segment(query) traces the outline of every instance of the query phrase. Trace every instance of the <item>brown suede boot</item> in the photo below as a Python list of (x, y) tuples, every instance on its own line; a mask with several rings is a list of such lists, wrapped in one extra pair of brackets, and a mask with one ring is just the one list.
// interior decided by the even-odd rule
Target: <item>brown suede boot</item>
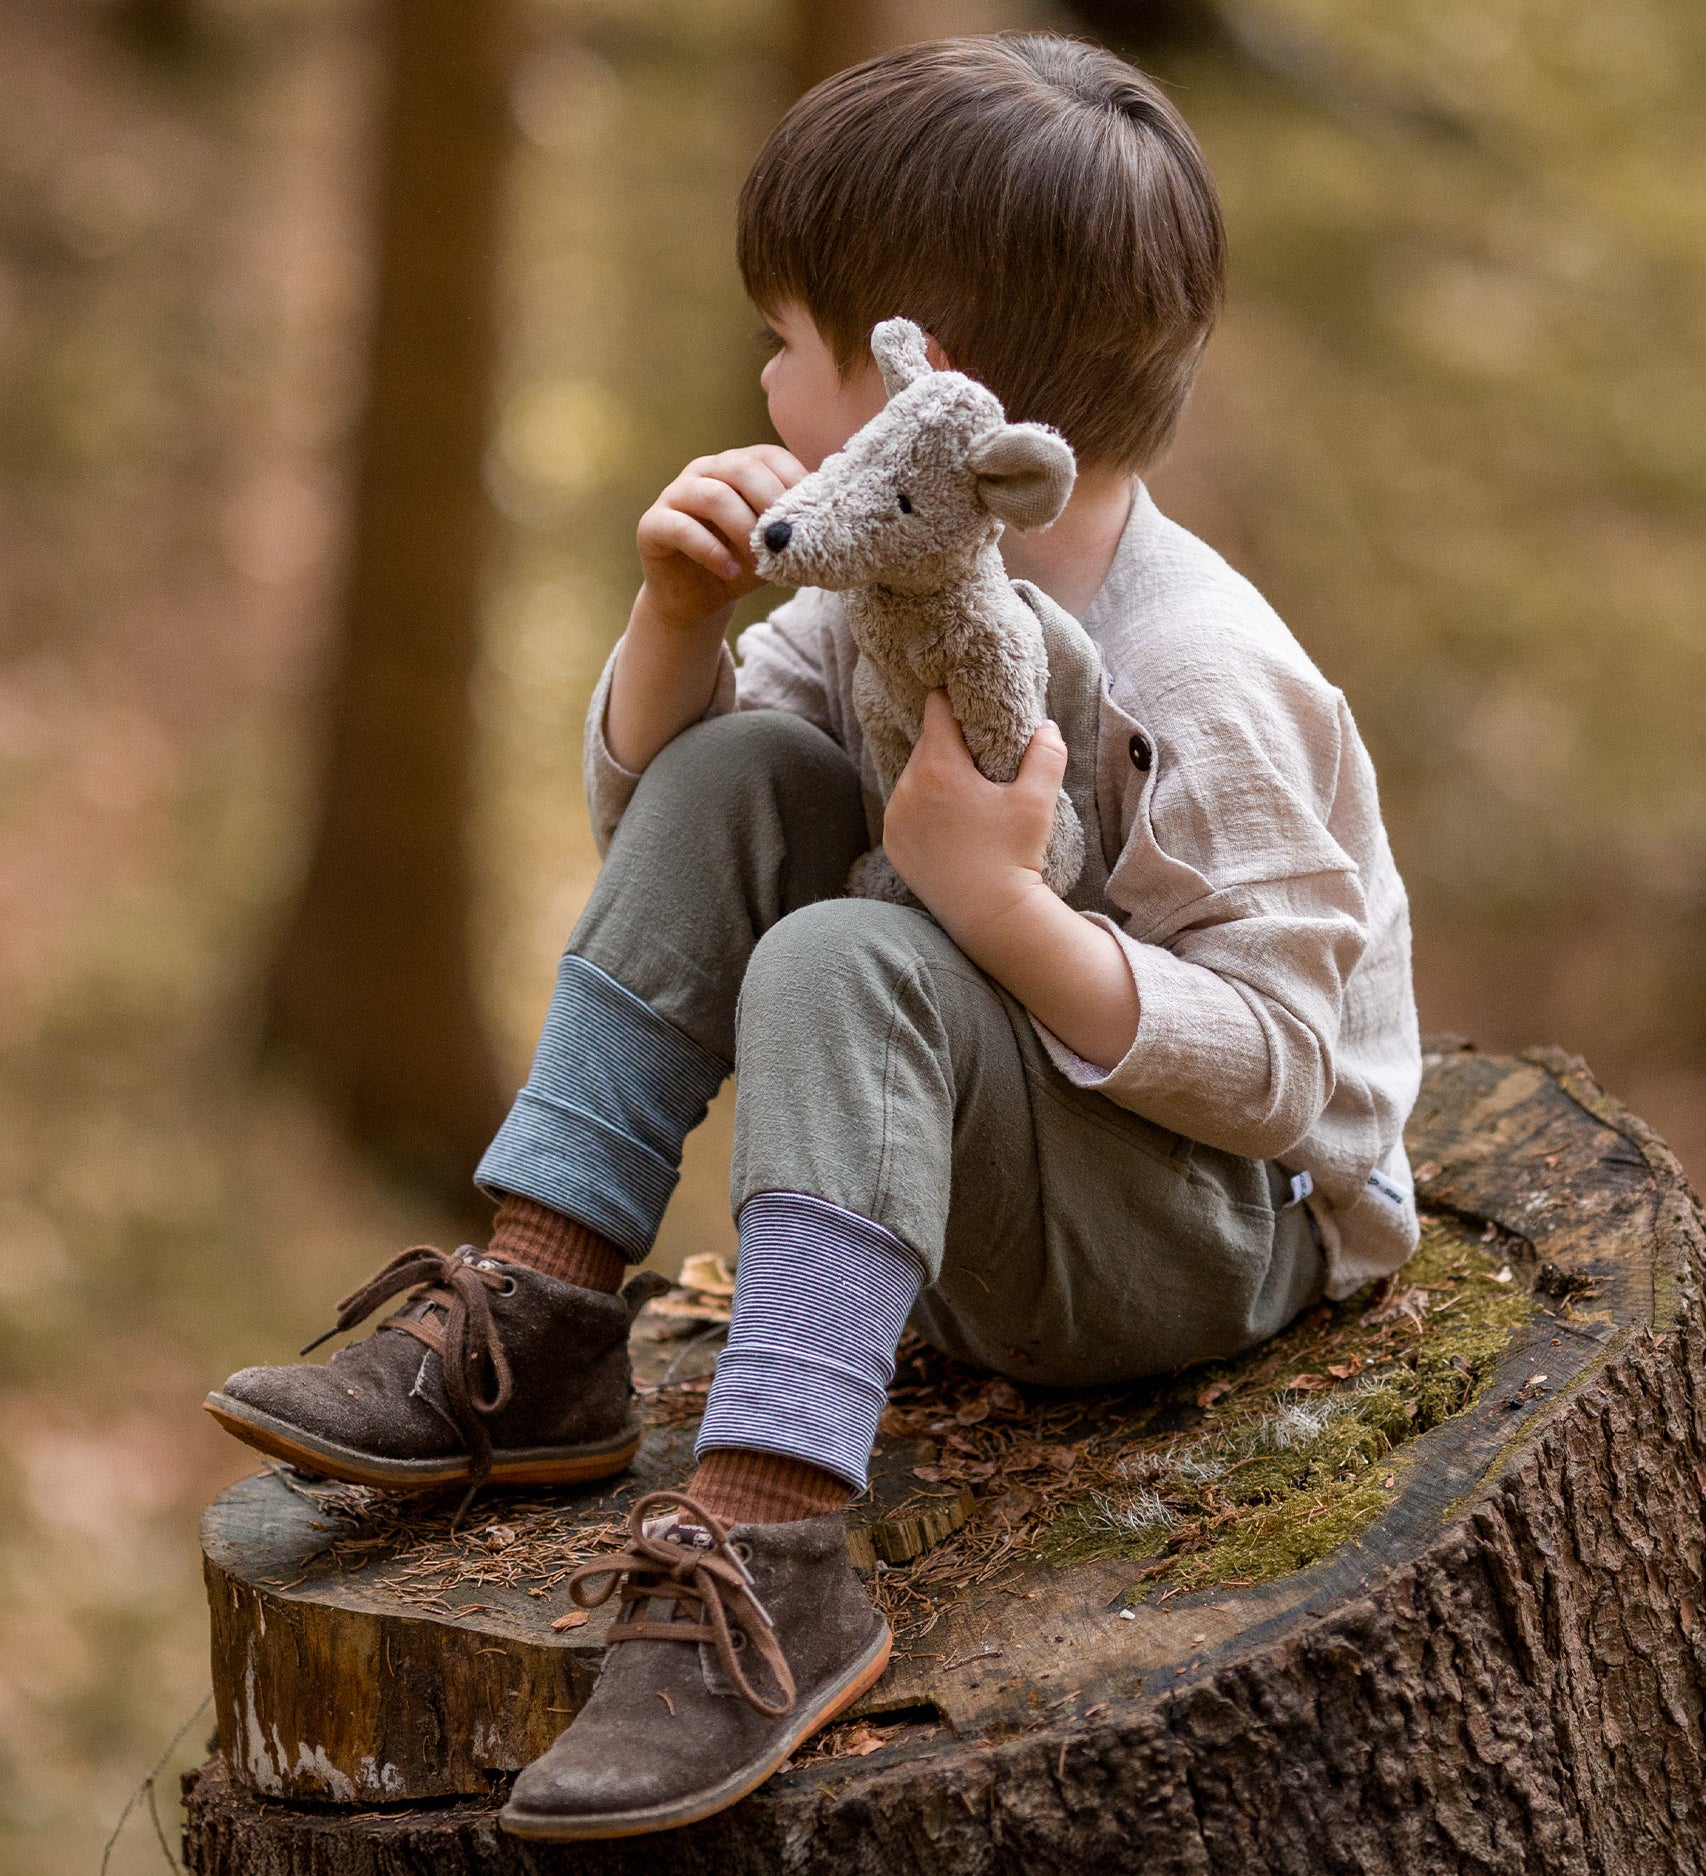
[(336, 1352), (328, 1363), (245, 1368), (206, 1398), (206, 1409), (240, 1440), (311, 1473), (370, 1486), (417, 1489), (462, 1483), (551, 1484), (602, 1478), (625, 1468), (639, 1445), (640, 1427), (633, 1410), (628, 1336), (635, 1314), (668, 1283), (651, 1272), (636, 1276), (618, 1296), (585, 1289), (465, 1246), (453, 1255), (422, 1245), (402, 1254), (342, 1304), (333, 1334), (347, 1330), (404, 1289), (414, 1294), (371, 1335)]
[[(767, 1779), (809, 1735), (841, 1713), (879, 1679), (888, 1661), (892, 1635), (853, 1571), (841, 1514), (729, 1529), (684, 1493), (655, 1491), (632, 1507), (628, 1550), (581, 1565), (569, 1579), (570, 1595), (583, 1607), (597, 1606), (619, 1586), (623, 1607), (609, 1634), (606, 1662), (589, 1702), (547, 1752), (522, 1772), (499, 1821), (508, 1832), (531, 1839), (568, 1840), (636, 1835), (692, 1823), (731, 1805)], [(668, 1505), (673, 1515), (645, 1518)]]

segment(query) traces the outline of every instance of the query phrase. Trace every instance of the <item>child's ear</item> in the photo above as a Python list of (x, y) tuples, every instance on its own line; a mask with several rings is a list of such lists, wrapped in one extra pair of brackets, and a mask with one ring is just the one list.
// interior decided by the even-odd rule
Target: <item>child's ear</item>
[(1073, 450), (1058, 433), (1037, 423), (1001, 425), (975, 441), (968, 452), (968, 463), (977, 478), (979, 499), (990, 513), (1020, 530), (1043, 528), (1058, 518), (1070, 495), (1077, 475)]
[(897, 317), (880, 322), (872, 331), (871, 348), (888, 393), (892, 397), (932, 369), (927, 353), (926, 335), (912, 320)]

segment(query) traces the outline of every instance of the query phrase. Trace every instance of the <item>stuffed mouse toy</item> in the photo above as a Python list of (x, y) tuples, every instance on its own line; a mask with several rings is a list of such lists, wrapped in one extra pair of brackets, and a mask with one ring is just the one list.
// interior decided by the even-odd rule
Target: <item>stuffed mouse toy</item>
[[(994, 393), (960, 372), (932, 368), (921, 328), (898, 317), (876, 325), (870, 344), (890, 397), (883, 410), (761, 516), (751, 538), (760, 573), (778, 583), (840, 591), (859, 656), (852, 683), (855, 706), (886, 802), (918, 736), (927, 692), (945, 687), (973, 760), (991, 780), (1010, 783), (1046, 710), (1048, 663), (1038, 617), (1013, 590), (997, 548), (1004, 527), (1042, 528), (1063, 510), (1077, 476), (1073, 452), (1059, 433), (1034, 423), (1011, 424)], [(1065, 791), (1058, 800), (1044, 864), (1045, 881), (1063, 896), (1080, 876), (1085, 835)], [(847, 882), (854, 895), (917, 904), (878, 846), (857, 861)]]

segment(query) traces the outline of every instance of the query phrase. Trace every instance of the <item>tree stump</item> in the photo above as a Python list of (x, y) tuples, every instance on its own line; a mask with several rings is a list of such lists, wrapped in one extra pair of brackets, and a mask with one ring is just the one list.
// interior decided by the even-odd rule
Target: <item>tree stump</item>
[[(897, 1628), (895, 1664), (859, 1708), (740, 1806), (667, 1837), (554, 1848), (510, 1841), (496, 1826), (507, 1762), (558, 1730), (596, 1672), (597, 1621), (554, 1632), (565, 1549), (458, 1604), (447, 1580), (439, 1611), (384, 1614), (362, 1601), (359, 1528), (271, 1479), (241, 1485), (210, 1515), (208, 1555), (223, 1752), (189, 1779), (186, 1856), (199, 1876), (392, 1876), (392, 1872), (884, 1872), (1433, 1872), (1695, 1872), (1706, 1863), (1706, 1632), (1700, 1212), (1667, 1148), (1558, 1052), (1501, 1058), (1434, 1050), (1410, 1136), (1428, 1221), (1419, 1257), (1379, 1290), (1316, 1312), (1252, 1355), (1116, 1394), (1053, 1396), (974, 1376), (914, 1351), (886, 1418), (890, 1500), (916, 1489), (947, 1524), (969, 1488), (978, 1504), (961, 1531), (870, 1578)], [(424, 1557), (375, 1527), (370, 1564), (397, 1585)], [(640, 1485), (684, 1461), (685, 1423), (650, 1436)], [(359, 1778), (348, 1755), (380, 1722), (386, 1744)], [(504, 1503), (492, 1501), (477, 1520), (504, 1556)], [(299, 1582), (279, 1575), (310, 1535), (321, 1548)], [(569, 1516), (565, 1530), (610, 1515), (609, 1494)]]

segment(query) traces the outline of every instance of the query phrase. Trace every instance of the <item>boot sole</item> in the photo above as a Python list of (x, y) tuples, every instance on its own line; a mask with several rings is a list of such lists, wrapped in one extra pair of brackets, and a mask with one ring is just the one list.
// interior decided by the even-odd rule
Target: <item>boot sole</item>
[[(386, 1458), (328, 1441), (217, 1391), (209, 1394), (202, 1405), (224, 1429), (249, 1446), (307, 1472), (344, 1482), (392, 1489), (415, 1490), (466, 1483), (470, 1476), (469, 1460), (460, 1454), (421, 1460)], [(572, 1446), (511, 1449), (494, 1452), (488, 1482), (494, 1485), (549, 1485), (578, 1483), (609, 1477), (629, 1467), (639, 1447), (642, 1433), (636, 1427), (605, 1441)]]
[(597, 1840), (634, 1836), (689, 1825), (721, 1812), (758, 1788), (777, 1771), (807, 1738), (840, 1715), (876, 1683), (888, 1665), (894, 1637), (885, 1622), (873, 1647), (821, 1693), (816, 1702), (802, 1715), (789, 1717), (798, 1721), (761, 1760), (744, 1767), (717, 1785), (670, 1804), (620, 1812), (571, 1816), (517, 1810), (509, 1805), (499, 1815), (499, 1824), (509, 1834), (526, 1839), (549, 1841)]

